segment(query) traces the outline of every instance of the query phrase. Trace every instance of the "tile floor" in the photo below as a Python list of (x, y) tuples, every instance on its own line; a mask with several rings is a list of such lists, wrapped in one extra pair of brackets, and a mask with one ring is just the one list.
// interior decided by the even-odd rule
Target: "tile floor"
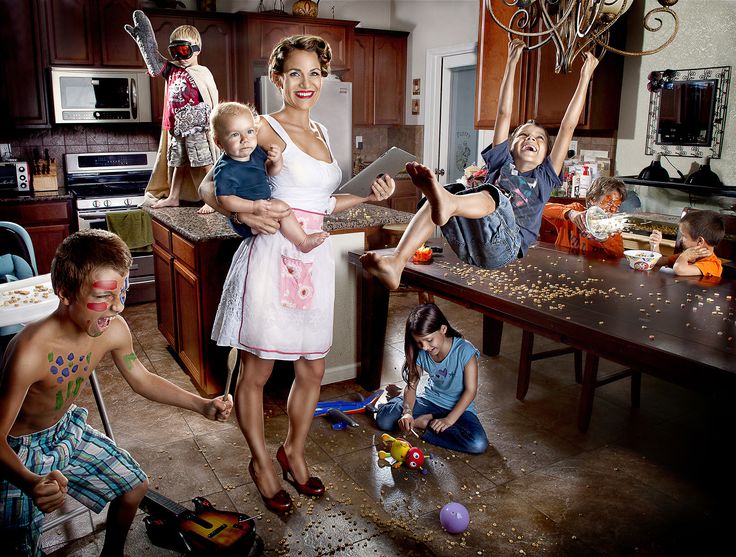
[[(283, 518), (266, 511), (245, 468), (250, 454), (233, 418), (226, 424), (212, 423), (195, 414), (146, 401), (132, 392), (107, 360), (97, 371), (118, 443), (129, 450), (148, 473), (153, 489), (185, 505), (194, 496), (206, 496), (217, 508), (264, 515), (256, 522), (268, 555), (339, 555), (343, 556), (460, 555), (610, 555), (633, 556), (726, 554), (734, 550), (729, 532), (733, 522), (734, 483), (730, 456), (734, 437), (734, 411), (725, 409), (725, 394), (702, 395), (644, 375), (641, 410), (629, 408), (628, 379), (602, 387), (597, 391), (590, 431), (583, 435), (576, 430), (576, 408), (579, 386), (574, 382), (571, 355), (535, 362), (526, 402), (515, 400), (516, 367), (521, 336), (519, 329), (505, 328), (501, 356), (480, 358), (480, 391), (476, 403), (491, 443), (486, 455), (470, 456), (420, 444), (431, 456), (428, 474), (377, 465), (379, 434), (366, 414), (357, 417), (361, 427), (334, 432), (325, 419), (314, 419), (306, 453), (312, 472), (322, 477), (329, 489), (322, 500), (304, 499), (287, 486), (298, 505), (294, 513)], [(140, 359), (155, 372), (188, 389), (193, 388), (156, 330), (155, 306), (148, 304), (125, 309)], [(104, 512), (91, 520), (86, 515), (46, 532), (43, 545), (52, 556), (97, 556), (103, 541)], [(404, 319), (417, 294), (394, 294), (392, 298), (382, 383), (400, 381)], [(275, 382), (268, 390), (265, 404), (267, 443), (274, 455), (286, 432), (285, 400), (288, 386)], [(448, 501), (459, 501), (468, 508), (472, 523), (463, 535), (444, 534), (438, 523), (439, 509)], [(481, 315), (438, 299), (450, 322), (480, 347)], [(150, 544), (138, 513), (125, 550), (132, 557), (177, 554)], [(367, 394), (352, 381), (324, 386), (321, 399), (342, 399)], [(91, 393), (86, 395), (92, 423), (100, 427)], [(551, 344), (537, 338), (538, 351)]]

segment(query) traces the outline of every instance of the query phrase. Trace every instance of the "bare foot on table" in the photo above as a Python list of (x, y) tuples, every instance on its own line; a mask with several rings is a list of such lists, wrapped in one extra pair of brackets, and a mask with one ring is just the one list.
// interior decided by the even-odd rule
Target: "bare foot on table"
[(411, 162), (406, 165), (406, 170), (415, 186), (426, 196), (431, 208), (431, 215), (433, 223), (439, 226), (443, 226), (453, 215), (454, 207), (452, 194), (450, 194), (440, 185), (431, 169), (425, 166), (415, 162)]
[(311, 251), (323, 243), (329, 237), (329, 233), (325, 232), (316, 232), (318, 233), (307, 234), (305, 238), (302, 243), (297, 246), (301, 252), (306, 253)]
[(197, 213), (200, 214), (210, 214), (215, 212), (216, 211), (212, 207), (205, 203), (202, 207), (198, 209)]
[(171, 207), (179, 207), (179, 199), (173, 199), (169, 197), (159, 200), (154, 203), (151, 207), (156, 209), (160, 208)]
[(371, 275), (378, 279), (384, 286), (390, 290), (395, 290), (399, 287), (401, 274), (403, 270), (403, 265), (394, 255), (386, 256), (381, 256), (373, 252), (368, 252), (360, 257), (363, 268)]

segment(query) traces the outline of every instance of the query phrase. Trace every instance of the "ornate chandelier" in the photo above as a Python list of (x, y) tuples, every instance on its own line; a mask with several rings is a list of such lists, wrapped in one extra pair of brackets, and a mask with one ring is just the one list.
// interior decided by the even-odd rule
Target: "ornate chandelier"
[[(643, 26), (648, 31), (657, 33), (663, 26), (662, 19), (656, 14), (666, 14), (672, 17), (674, 22), (672, 33), (661, 46), (647, 51), (629, 52), (609, 46), (609, 30), (629, 8), (635, 0), (485, 0), (486, 7), (496, 24), (506, 30), (511, 38), (520, 37), (538, 38), (537, 42), (528, 45), (529, 50), (537, 49), (551, 41), (556, 49), (555, 73), (569, 73), (574, 60), (582, 52), (594, 49), (599, 58), (607, 51), (630, 56), (641, 56), (659, 52), (673, 41), (679, 29), (679, 20), (677, 15), (671, 8), (679, 0), (657, 0), (661, 6), (650, 10), (643, 19)], [(494, 2), (498, 12), (500, 6), (505, 5), (505, 11), (516, 6), (516, 10), (507, 24), (502, 23), (494, 11)]]

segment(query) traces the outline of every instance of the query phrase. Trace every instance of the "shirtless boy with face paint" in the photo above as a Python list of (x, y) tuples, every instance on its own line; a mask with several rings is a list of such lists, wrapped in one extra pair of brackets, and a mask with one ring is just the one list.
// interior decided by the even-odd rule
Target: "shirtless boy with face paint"
[(73, 404), (98, 363), (108, 352), (121, 374), (136, 393), (154, 401), (195, 411), (213, 420), (226, 421), (232, 408), (232, 398), (208, 400), (184, 390), (147, 370), (134, 353), (129, 327), (120, 314), (124, 309), (131, 258), (127, 246), (114, 234), (100, 230), (83, 230), (68, 237), (58, 249), (51, 268), (52, 285), (60, 301), (57, 310), (47, 318), (29, 325), (11, 341), (4, 356), (0, 375), (0, 538), (11, 542), (10, 555), (30, 555), (37, 542), (44, 515), (62, 506), (67, 494), (99, 513), (110, 501), (104, 546), (101, 555), (123, 555), (125, 539), (136, 510), (147, 489), (148, 483), (145, 475), (133, 458), (109, 439), (86, 424), (87, 410)]

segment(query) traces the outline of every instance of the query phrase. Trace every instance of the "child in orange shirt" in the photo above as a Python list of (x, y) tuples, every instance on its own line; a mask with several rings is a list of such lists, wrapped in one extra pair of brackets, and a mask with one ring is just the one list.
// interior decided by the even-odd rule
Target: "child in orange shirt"
[[(687, 276), (720, 277), (722, 273), (722, 262), (713, 252), (714, 248), (725, 237), (725, 225), (723, 219), (717, 212), (709, 210), (699, 210), (686, 213), (680, 220), (678, 231), (679, 237), (676, 248), (676, 253), (668, 257), (663, 255), (658, 261), (656, 267), (672, 267), (676, 275)], [(663, 234), (658, 230), (654, 230), (650, 236), (650, 244), (652, 251), (657, 251)]]
[(556, 227), (558, 235), (555, 242), (555, 246), (577, 249), (584, 253), (602, 253), (618, 258), (623, 257), (624, 250), (622, 237), (620, 233), (613, 234), (605, 240), (599, 241), (592, 237), (587, 231), (585, 220), (586, 208), (596, 206), (608, 213), (616, 213), (627, 194), (625, 183), (613, 177), (600, 177), (594, 180), (586, 195), (586, 207), (576, 201), (570, 204), (546, 203), (543, 212), (543, 217)]

